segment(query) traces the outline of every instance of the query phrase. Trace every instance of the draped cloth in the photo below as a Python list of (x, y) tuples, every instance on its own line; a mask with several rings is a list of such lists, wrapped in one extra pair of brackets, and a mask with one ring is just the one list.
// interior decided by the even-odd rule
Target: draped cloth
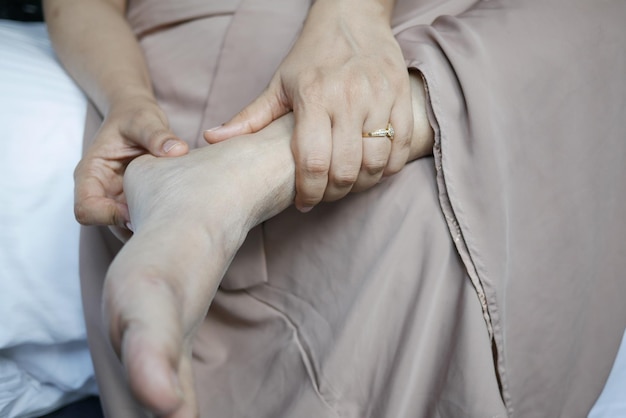
[[(434, 156), (410, 163), (396, 176), (367, 192), (319, 206), (306, 215), (290, 209), (252, 230), (233, 262), (194, 343), (194, 371), (202, 417), (472, 417), (585, 416), (599, 394), (608, 375), (626, 324), (626, 254), (624, 248), (626, 201), (626, 51), (626, 2), (582, 0), (473, 1), (398, 0), (392, 24), (409, 68), (420, 70), (427, 86), (429, 118), (435, 132)], [(130, 0), (128, 16), (145, 53), (158, 99), (168, 115), (172, 129), (192, 146), (202, 145), (201, 131), (226, 121), (262, 91), (300, 31), (311, 2), (303, 0), (187, 0), (183, 2)], [(120, 245), (103, 229), (92, 227), (81, 230), (81, 278), (90, 345), (106, 414), (110, 417), (146, 417), (128, 393), (122, 367), (108, 344), (101, 323), (100, 304), (103, 276)], [(90, 141), (100, 118), (92, 108), (88, 114), (86, 142)]]

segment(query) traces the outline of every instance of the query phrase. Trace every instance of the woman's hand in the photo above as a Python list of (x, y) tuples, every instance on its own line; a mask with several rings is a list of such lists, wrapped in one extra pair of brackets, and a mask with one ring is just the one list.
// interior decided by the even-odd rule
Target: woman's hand
[(155, 101), (148, 69), (140, 46), (126, 18), (126, 0), (44, 0), (44, 9), (48, 30), (58, 56), (69, 73), (85, 92), (98, 110), (106, 117), (93, 142), (89, 147), (75, 171), (75, 216), (81, 224), (98, 224), (124, 226), (130, 221), (122, 186), (123, 174), (128, 163), (138, 155), (148, 153), (158, 156), (179, 156), (187, 153), (189, 147), (170, 131), (166, 116)]
[[(400, 170), (407, 161), (413, 124), (409, 77), (401, 51), (391, 31), (389, 21), (391, 2), (387, 1), (387, 8), (378, 0), (318, 0), (309, 13), (301, 35), (273, 78), (266, 91), (230, 121), (221, 127), (205, 132), (205, 139), (212, 144), (235, 136), (258, 131), (283, 114), (293, 110), (296, 122), (292, 143), (292, 148), (296, 164), (296, 208), (306, 212), (322, 200), (333, 201), (345, 196), (348, 192), (364, 190), (378, 183), (383, 175), (390, 175)], [(385, 137), (363, 138), (364, 133), (386, 128), (389, 122), (394, 128), (395, 136), (391, 141)]]
[(99, 224), (126, 227), (130, 220), (123, 189), (123, 176), (127, 165), (134, 158), (147, 152), (156, 156), (179, 156), (187, 153), (188, 148), (187, 144), (175, 136), (169, 129), (167, 118), (154, 99), (150, 97), (138, 96), (132, 99), (128, 99), (110, 107), (108, 114), (98, 132), (94, 141), (78, 165), (75, 171), (75, 216), (80, 223), (87, 225)]

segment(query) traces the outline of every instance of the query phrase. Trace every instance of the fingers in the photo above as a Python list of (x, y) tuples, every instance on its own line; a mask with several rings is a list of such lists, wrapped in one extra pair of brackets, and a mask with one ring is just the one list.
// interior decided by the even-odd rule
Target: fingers
[(297, 209), (303, 212), (307, 212), (320, 202), (326, 190), (333, 146), (331, 134), (331, 120), (326, 110), (312, 103), (294, 112), (295, 120), (294, 134), (292, 144), (292, 149), (296, 165), (296, 190), (295, 205)]
[(394, 128), (395, 134), (391, 144), (392, 148), (387, 165), (384, 171), (384, 176), (390, 176), (400, 171), (406, 164), (408, 160), (410, 152), (411, 140), (413, 133), (413, 115), (411, 90), (408, 83), (408, 74), (407, 77), (407, 88), (401, 90), (390, 112), (390, 122)]
[(292, 110), (284, 96), (279, 82), (273, 82), (260, 96), (247, 106), (229, 121), (222, 125), (205, 131), (203, 135), (205, 139), (208, 143), (217, 143), (233, 137), (256, 132), (264, 128), (272, 122)]
[[(394, 98), (375, 94), (364, 83), (355, 83), (356, 87), (352, 88), (365, 96), (373, 96), (375, 100), (366, 100), (354, 99), (355, 94), (349, 89), (331, 89), (321, 96), (313, 94), (301, 94), (302, 99), (294, 105), (294, 111), (296, 123), (292, 145), (296, 162), (296, 207), (300, 210), (306, 212), (321, 201), (335, 201), (345, 196), (351, 191), (363, 190), (376, 184), (380, 179), (387, 164), (391, 148), (388, 138), (363, 138), (364, 128), (372, 130), (387, 127)], [(344, 104), (337, 108), (336, 103)]]
[(115, 175), (115, 170), (109, 172), (110, 166), (101, 166), (98, 159), (93, 159), (86, 156), (77, 167), (74, 174), (75, 182), (75, 197), (74, 210), (77, 221), (84, 225), (116, 225), (123, 228), (130, 219), (127, 206), (124, 202), (116, 199), (121, 199), (122, 193), (122, 177)]
[(364, 133), (385, 129), (390, 125), (394, 132), (393, 138), (383, 137), (363, 137), (363, 156), (361, 169), (357, 180), (352, 189), (353, 192), (363, 191), (379, 183), (382, 177), (392, 175), (400, 171), (407, 162), (410, 152), (411, 139), (413, 131), (413, 114), (411, 104), (411, 94), (409, 89), (403, 89), (397, 97), (395, 102), (390, 106), (390, 110), (386, 110), (383, 106), (376, 108), (380, 111), (374, 110), (364, 123)]
[(332, 132), (332, 152), (331, 163), (329, 169), (327, 186), (323, 196), (323, 200), (328, 201), (334, 201), (340, 199), (350, 192), (358, 177), (363, 155), (362, 132), (362, 117), (354, 117), (348, 114), (339, 119), (333, 123)]
[(75, 185), (75, 199), (74, 210), (76, 219), (83, 225), (115, 225), (123, 228), (130, 220), (123, 192), (123, 177), (126, 166), (130, 160), (146, 152), (161, 157), (176, 157), (188, 153), (188, 145), (170, 131), (165, 115), (155, 102), (141, 101), (141, 103), (113, 109), (106, 118), (86, 154), (78, 165), (74, 173)]
[(77, 200), (74, 206), (75, 217), (80, 224), (85, 225), (113, 225), (126, 228), (126, 226), (129, 221), (129, 214), (126, 204), (104, 197), (91, 196), (84, 199)]
[[(293, 104), (296, 117), (296, 133), (293, 146), (296, 157), (296, 171), (300, 177), (296, 179), (296, 208), (307, 211), (321, 200), (328, 201), (338, 200), (350, 192), (363, 191), (379, 183), (382, 177), (394, 174), (401, 170), (408, 161), (413, 125), (412, 102), (408, 71), (402, 79), (382, 81), (384, 76), (354, 79), (348, 84), (331, 87), (320, 87), (312, 82), (313, 88), (303, 89), (304, 93), (300, 94), (300, 103)], [(384, 129), (390, 124), (395, 132), (393, 138), (381, 137), (364, 137), (364, 133)], [(327, 135), (328, 118), (331, 123), (330, 139), (331, 143), (329, 156), (329, 145), (319, 135)], [(324, 189), (323, 182), (326, 178), (327, 183)], [(308, 162), (309, 168), (303, 167)]]
[[(350, 192), (363, 191), (376, 185), (384, 175), (396, 174), (406, 163), (409, 155), (413, 124), (410, 92), (400, 95), (395, 102), (386, 103), (381, 99), (366, 117), (361, 116), (365, 111), (347, 112), (332, 118), (325, 109), (309, 105), (296, 113), (296, 124), (293, 145), (296, 162), (296, 207), (300, 210), (306, 212), (321, 201), (336, 201)], [(394, 130), (394, 137), (366, 137), (364, 133), (387, 128), (390, 122)], [(332, 126), (328, 135), (328, 120)]]
[(388, 163), (393, 143), (388, 137), (367, 137), (365, 133), (382, 129), (386, 129), (389, 123), (389, 115), (391, 104), (382, 103), (374, 108), (366, 119), (363, 124), (362, 135), (361, 139), (363, 151), (363, 156), (357, 180), (353, 186), (352, 191), (357, 192), (371, 188), (379, 182)]

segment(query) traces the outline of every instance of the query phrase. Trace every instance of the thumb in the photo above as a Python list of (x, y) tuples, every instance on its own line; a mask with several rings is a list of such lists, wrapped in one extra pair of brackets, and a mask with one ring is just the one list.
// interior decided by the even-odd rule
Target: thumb
[(272, 122), (287, 113), (291, 110), (290, 106), (284, 95), (280, 86), (276, 87), (270, 85), (261, 95), (248, 105), (229, 121), (222, 125), (205, 131), (203, 136), (208, 143), (217, 143), (236, 136), (254, 133), (264, 128)]
[(158, 157), (174, 157), (183, 155), (187, 153), (189, 149), (188, 145), (171, 131), (166, 123), (157, 115), (149, 113), (138, 115), (123, 133), (127, 140), (131, 141), (133, 146), (139, 145), (145, 149), (151, 154)]

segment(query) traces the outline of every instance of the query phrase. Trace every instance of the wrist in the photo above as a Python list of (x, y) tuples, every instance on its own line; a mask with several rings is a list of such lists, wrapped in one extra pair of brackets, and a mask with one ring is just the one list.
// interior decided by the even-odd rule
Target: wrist
[(160, 108), (156, 99), (151, 90), (140, 88), (123, 88), (118, 91), (113, 91), (108, 93), (104, 102), (104, 108), (101, 110), (104, 116), (121, 111), (127, 112), (131, 109), (143, 109), (153, 107)]
[(418, 70), (410, 70), (410, 82), (412, 99), (413, 117), (414, 122), (410, 148), (409, 161), (432, 154), (434, 142), (434, 133), (427, 116), (427, 93), (423, 76)]
[(102, 106), (101, 110), (104, 115), (110, 113), (112, 109), (123, 107), (128, 107), (128, 105), (133, 103), (152, 104), (157, 104), (157, 102), (153, 92), (150, 86), (145, 84), (129, 84), (120, 84), (103, 92)]

